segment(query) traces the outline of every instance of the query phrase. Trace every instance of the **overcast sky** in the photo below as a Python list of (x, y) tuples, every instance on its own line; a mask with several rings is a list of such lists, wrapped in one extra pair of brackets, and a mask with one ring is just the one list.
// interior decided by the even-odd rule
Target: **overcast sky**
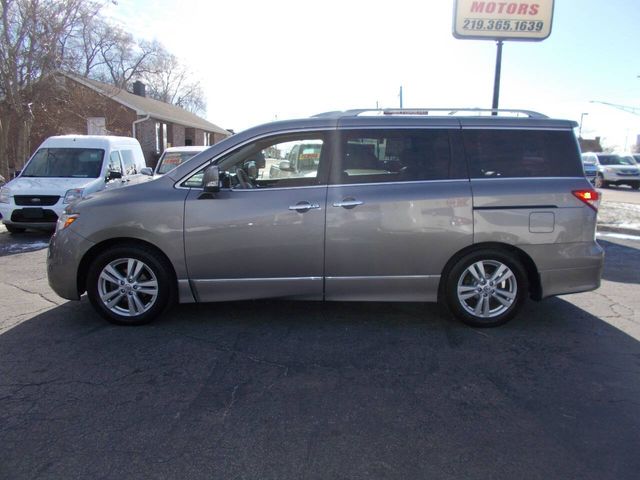
[[(493, 41), (456, 40), (452, 35), (453, 0), (395, 0), (390, 2), (349, 0), (316, 2), (283, 0), (261, 1), (235, 0), (216, 2), (209, 0), (121, 0), (107, 8), (107, 13), (137, 37), (159, 40), (197, 74), (204, 88), (208, 105), (207, 118), (221, 127), (239, 130), (264, 122), (352, 108), (395, 107), (399, 106), (399, 87), (403, 85), (404, 107), (491, 107), (496, 47)], [(500, 107), (529, 109), (578, 121), (584, 111), (583, 137), (601, 136), (608, 145), (630, 148), (640, 131), (640, 117), (590, 101), (596, 100), (640, 108), (640, 2), (636, 0), (557, 0), (551, 36), (543, 42), (505, 42), (503, 53)]]

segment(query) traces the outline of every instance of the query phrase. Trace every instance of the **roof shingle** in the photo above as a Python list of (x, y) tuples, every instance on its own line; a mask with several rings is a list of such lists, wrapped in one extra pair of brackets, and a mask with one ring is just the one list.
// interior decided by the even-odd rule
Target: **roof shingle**
[(109, 97), (118, 102), (136, 111), (137, 115), (149, 115), (154, 118), (190, 127), (196, 128), (229, 136), (230, 132), (180, 107), (147, 97), (142, 97), (112, 85), (65, 72), (60, 72), (61, 74), (98, 92)]

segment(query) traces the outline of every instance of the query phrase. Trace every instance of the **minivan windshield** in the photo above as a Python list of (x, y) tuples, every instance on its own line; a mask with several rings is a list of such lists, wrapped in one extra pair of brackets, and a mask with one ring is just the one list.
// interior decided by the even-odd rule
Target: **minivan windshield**
[(165, 152), (159, 162), (156, 172), (158, 174), (164, 174), (175, 168), (179, 165), (183, 163), (200, 152), (194, 151), (190, 151), (188, 152)]
[(31, 160), (22, 172), (21, 177), (46, 177), (69, 178), (96, 178), (100, 176), (104, 155), (104, 150), (100, 149), (68, 148), (43, 148), (38, 150)]
[(632, 156), (609, 155), (598, 155), (598, 160), (601, 165), (636, 165), (635, 161)]

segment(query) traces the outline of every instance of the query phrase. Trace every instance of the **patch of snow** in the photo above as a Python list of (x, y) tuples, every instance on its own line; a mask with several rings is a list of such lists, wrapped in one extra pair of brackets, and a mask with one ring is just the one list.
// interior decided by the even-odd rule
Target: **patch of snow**
[(599, 237), (608, 237), (627, 240), (640, 241), (640, 236), (639, 236), (624, 234), (609, 232), (598, 232), (597, 235)]
[(36, 250), (47, 248), (50, 242), (39, 241), (37, 242), (22, 244), (12, 244), (8, 245), (4, 251), (8, 253), (17, 253)]

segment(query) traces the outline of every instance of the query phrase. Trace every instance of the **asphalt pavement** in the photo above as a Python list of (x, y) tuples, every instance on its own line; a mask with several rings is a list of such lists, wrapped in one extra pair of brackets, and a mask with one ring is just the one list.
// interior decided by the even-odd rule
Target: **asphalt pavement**
[(383, 479), (550, 479), (637, 479), (640, 458), (640, 238), (616, 233), (598, 237), (608, 254), (602, 286), (598, 291), (527, 303), (521, 316), (499, 329), (478, 330), (461, 325), (435, 305), (397, 303), (327, 303), (264, 301), (178, 306), (153, 325), (138, 328), (114, 327), (95, 315), (87, 301), (65, 302), (48, 289), (44, 267), (46, 235), (35, 233), (18, 241), (1, 231), (0, 240), (0, 394), (0, 479), (60, 478)]
[(627, 186), (620, 186), (618, 187), (611, 187), (599, 190), (603, 197), (603, 202), (609, 202), (633, 204), (640, 205), (640, 190), (634, 190)]

